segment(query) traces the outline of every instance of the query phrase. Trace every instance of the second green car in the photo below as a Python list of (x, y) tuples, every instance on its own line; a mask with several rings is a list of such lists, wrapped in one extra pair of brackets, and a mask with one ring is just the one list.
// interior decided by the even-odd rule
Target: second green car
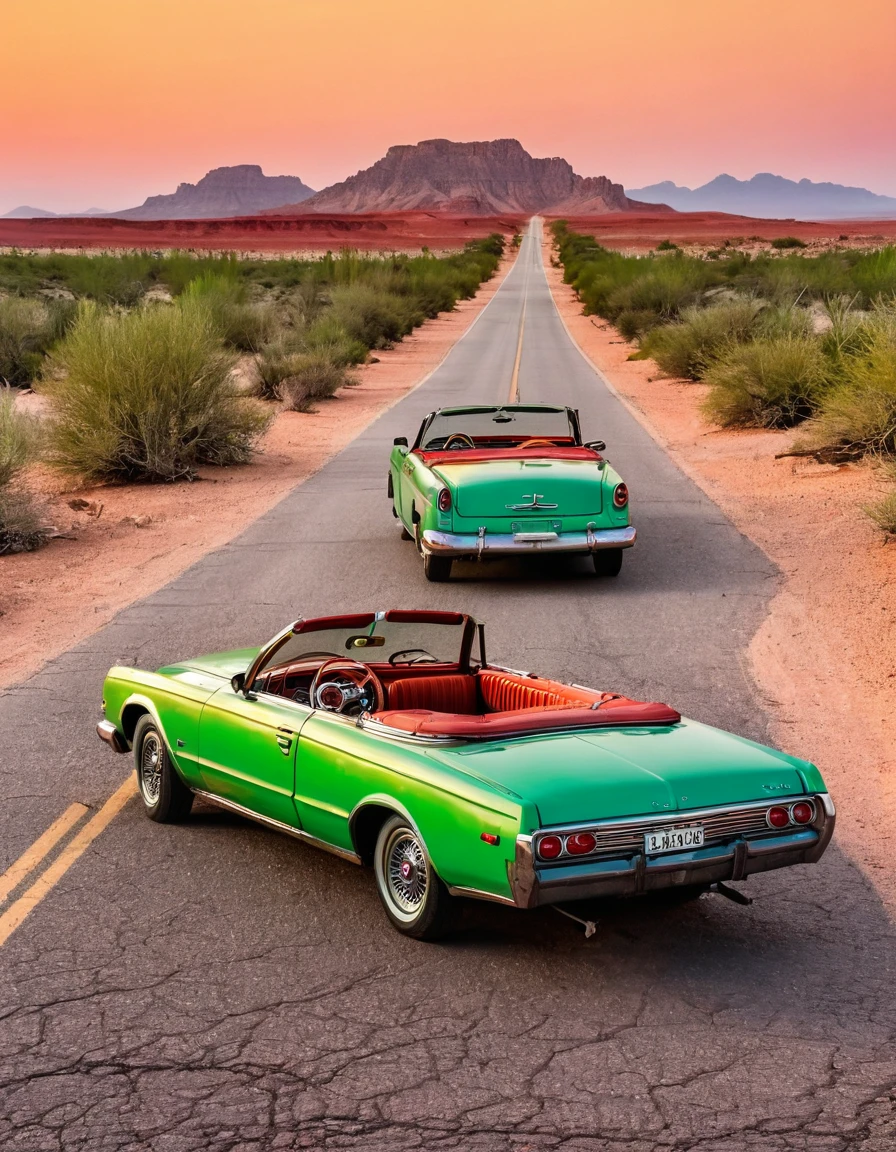
[(560, 553), (590, 554), (598, 576), (617, 576), (621, 568), (623, 551), (635, 544), (636, 532), (630, 521), (628, 488), (602, 454), (606, 446), (600, 441), (582, 442), (577, 412), (567, 407), (512, 404), (505, 405), (444, 408), (426, 415), (412, 447), (404, 436), (395, 440), (390, 462), (388, 492), (404, 538), (415, 540), (429, 581), (449, 580), (453, 560)]

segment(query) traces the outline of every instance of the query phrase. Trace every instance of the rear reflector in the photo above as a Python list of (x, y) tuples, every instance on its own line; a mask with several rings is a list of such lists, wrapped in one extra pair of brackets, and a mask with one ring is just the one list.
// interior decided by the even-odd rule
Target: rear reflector
[(563, 846), (561, 839), (553, 835), (549, 835), (541, 838), (538, 843), (537, 854), (543, 859), (555, 859), (561, 854)]
[(594, 835), (588, 832), (583, 832), (570, 835), (566, 840), (566, 848), (568, 853), (575, 855), (587, 854), (595, 850), (596, 844), (596, 840)]
[(498, 845), (500, 841), (499, 835), (486, 832), (482, 832), (480, 836), (481, 840), (490, 845)]
[(768, 810), (766, 816), (768, 825), (775, 829), (781, 829), (787, 827), (790, 822), (790, 814), (786, 808), (779, 806), (775, 806)]
[(815, 814), (813, 805), (809, 802), (802, 801), (794, 804), (790, 810), (790, 817), (793, 822), (798, 825), (808, 825), (813, 819)]

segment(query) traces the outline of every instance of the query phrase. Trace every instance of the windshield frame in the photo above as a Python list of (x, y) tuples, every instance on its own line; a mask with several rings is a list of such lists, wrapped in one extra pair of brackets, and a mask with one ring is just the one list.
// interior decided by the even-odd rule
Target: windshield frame
[[(435, 419), (447, 414), (460, 416), (465, 414), (478, 415), (503, 411), (512, 412), (516, 410), (528, 413), (544, 412), (553, 414), (564, 413), (568, 419), (575, 446), (581, 446), (583, 442), (579, 423), (578, 410), (562, 405), (536, 404), (518, 404), (471, 405), (450, 406), (432, 411), (424, 417), (410, 451), (415, 451), (420, 449)], [(523, 438), (529, 438), (536, 434), (526, 433)], [(550, 433), (546, 431), (545, 436), (549, 437)]]

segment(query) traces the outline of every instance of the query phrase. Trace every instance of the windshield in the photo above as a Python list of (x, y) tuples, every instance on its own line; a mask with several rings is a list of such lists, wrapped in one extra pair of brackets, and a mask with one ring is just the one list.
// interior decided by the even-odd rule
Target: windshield
[(390, 663), (396, 666), (435, 663), (457, 664), (461, 660), (468, 618), (458, 613), (417, 613), (411, 613), (392, 612), (306, 621), (301, 624), (301, 631), (288, 637), (259, 668), (258, 672), (309, 659), (339, 657), (367, 664)]
[(559, 443), (576, 443), (576, 431), (568, 409), (545, 406), (508, 405), (504, 407), (471, 407), (443, 409), (435, 414), (423, 430), (421, 447), (425, 450), (437, 450), (443, 447), (449, 437), (455, 434), (465, 434), (478, 447), (511, 447), (531, 438), (547, 438)]

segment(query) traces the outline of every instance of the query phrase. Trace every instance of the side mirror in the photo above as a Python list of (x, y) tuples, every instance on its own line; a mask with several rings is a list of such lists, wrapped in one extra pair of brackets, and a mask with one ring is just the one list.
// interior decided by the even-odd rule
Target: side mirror
[(234, 692), (239, 694), (243, 692), (245, 687), (246, 675), (243, 671), (234, 675), (231, 679), (231, 686)]
[(591, 448), (598, 452), (602, 452), (606, 450), (606, 443), (601, 440), (594, 440), (596, 441), (587, 442), (584, 446)]
[(401, 446), (408, 447), (408, 442), (407, 437), (402, 436), (394, 438), (393, 443), (396, 446)]

